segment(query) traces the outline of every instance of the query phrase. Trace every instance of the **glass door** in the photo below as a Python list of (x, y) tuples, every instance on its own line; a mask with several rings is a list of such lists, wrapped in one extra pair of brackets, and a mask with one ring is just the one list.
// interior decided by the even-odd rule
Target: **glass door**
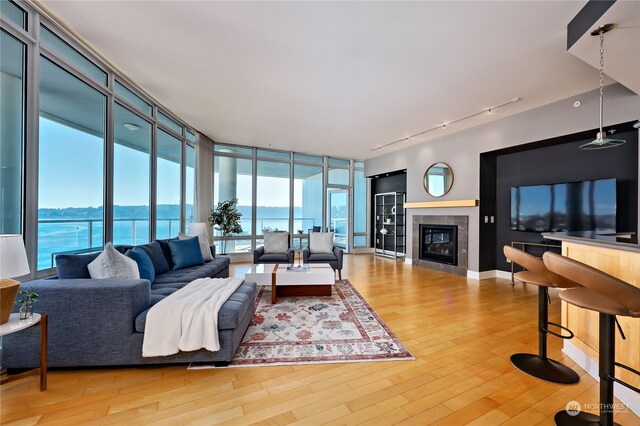
[(329, 232), (334, 232), (334, 245), (348, 252), (349, 250), (348, 238), (349, 232), (348, 226), (349, 210), (349, 189), (328, 188), (327, 193), (327, 227)]

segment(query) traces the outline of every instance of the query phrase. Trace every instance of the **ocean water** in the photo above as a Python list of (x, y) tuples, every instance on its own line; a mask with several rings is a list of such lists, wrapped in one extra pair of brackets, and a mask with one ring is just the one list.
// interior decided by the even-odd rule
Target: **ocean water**
[[(61, 220), (63, 219), (50, 220), (42, 219), (38, 225), (38, 270), (47, 269), (55, 266), (55, 255), (60, 254), (88, 253), (101, 250), (103, 246), (103, 221), (96, 219), (83, 220), (79, 219)], [(113, 230), (113, 243), (117, 245), (139, 245), (149, 242), (149, 219), (115, 219)], [(180, 228), (179, 219), (158, 219), (156, 227), (156, 238), (163, 239), (177, 236)], [(285, 218), (257, 218), (256, 225), (258, 234), (270, 230), (288, 230), (289, 221)], [(305, 233), (314, 226), (314, 219), (294, 219), (294, 234), (300, 229)], [(236, 241), (234, 248), (234, 252), (247, 252), (251, 250), (251, 239)], [(244, 231), (243, 235), (251, 235), (251, 218), (244, 218), (241, 222)]]

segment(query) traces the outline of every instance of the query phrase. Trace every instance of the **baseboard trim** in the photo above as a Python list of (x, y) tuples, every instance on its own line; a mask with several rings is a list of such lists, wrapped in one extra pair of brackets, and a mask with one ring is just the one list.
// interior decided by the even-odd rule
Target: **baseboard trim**
[[(568, 341), (564, 341), (563, 349), (562, 350), (567, 356), (573, 360), (590, 375), (597, 381), (599, 382), (599, 364), (584, 352), (572, 343)], [(631, 411), (640, 416), (640, 395), (629, 389), (617, 383), (614, 383), (614, 395), (631, 410)], [(599, 403), (599, 401), (594, 401), (594, 403)]]
[(375, 249), (370, 247), (359, 247), (353, 249), (352, 254), (371, 254), (375, 253)]
[(411, 266), (412, 262), (412, 258), (405, 257), (404, 263), (405, 262), (406, 264), (410, 264)]
[(499, 270), (495, 270), (495, 277), (498, 278), (511, 280), (512, 279), (512, 275), (511, 272)]
[(484, 271), (480, 272), (474, 271), (467, 271), (467, 278), (481, 280), (488, 279), (492, 278), (511, 279), (511, 273), (506, 271), (496, 270), (491, 270), (489, 271)]

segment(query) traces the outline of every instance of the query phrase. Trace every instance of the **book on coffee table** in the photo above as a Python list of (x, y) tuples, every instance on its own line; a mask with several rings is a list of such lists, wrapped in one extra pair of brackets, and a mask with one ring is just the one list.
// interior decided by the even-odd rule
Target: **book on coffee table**
[(299, 272), (308, 272), (308, 266), (303, 265), (300, 265), (296, 266), (289, 266), (285, 269), (288, 271)]

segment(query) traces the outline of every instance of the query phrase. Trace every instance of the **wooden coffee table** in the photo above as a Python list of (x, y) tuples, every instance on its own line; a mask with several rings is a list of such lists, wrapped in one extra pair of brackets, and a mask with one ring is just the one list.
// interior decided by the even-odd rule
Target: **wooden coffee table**
[(257, 264), (252, 266), (245, 274), (245, 280), (255, 282), (259, 285), (271, 285), (272, 291), (271, 303), (275, 304), (278, 297), (313, 296), (331, 296), (331, 286), (335, 283), (335, 275), (333, 270), (329, 264), (316, 263), (293, 267), (289, 264)]

